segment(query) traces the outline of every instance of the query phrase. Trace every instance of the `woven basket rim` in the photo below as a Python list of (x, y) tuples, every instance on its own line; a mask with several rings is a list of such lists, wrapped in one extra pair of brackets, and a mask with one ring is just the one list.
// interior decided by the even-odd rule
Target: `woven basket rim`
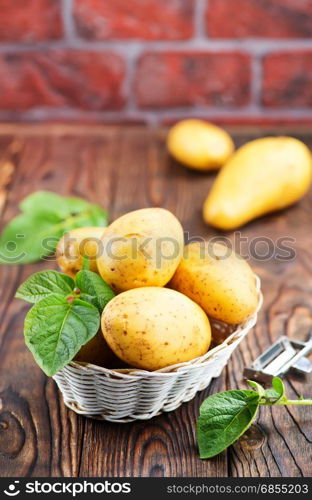
[(238, 325), (234, 332), (230, 335), (220, 344), (209, 350), (203, 355), (187, 362), (183, 362), (160, 369), (159, 370), (149, 371), (137, 368), (113, 369), (102, 367), (91, 363), (72, 361), (66, 366), (68, 366), (82, 372), (93, 372), (102, 373), (114, 377), (123, 379), (144, 378), (150, 378), (162, 376), (165, 377), (172, 377), (179, 373), (203, 366), (211, 362), (211, 357), (241, 338), (246, 330), (250, 330), (256, 324), (258, 313), (263, 303), (263, 296), (261, 292), (261, 282), (259, 276), (254, 273), (259, 300), (257, 308), (253, 315), (248, 318), (245, 322)]

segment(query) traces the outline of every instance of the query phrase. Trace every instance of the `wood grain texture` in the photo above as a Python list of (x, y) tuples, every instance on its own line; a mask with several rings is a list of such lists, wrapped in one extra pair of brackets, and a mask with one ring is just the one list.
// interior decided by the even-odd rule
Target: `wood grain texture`
[[(312, 412), (308, 407), (262, 409), (257, 423), (238, 443), (213, 460), (199, 461), (195, 438), (195, 423), (200, 403), (208, 394), (229, 388), (244, 387), (241, 371), (281, 333), (304, 337), (312, 327), (311, 192), (303, 201), (288, 210), (257, 220), (242, 229), (241, 234), (249, 240), (242, 245), (243, 251), (248, 250), (254, 238), (265, 236), (278, 243), (278, 238), (288, 236), (294, 238), (292, 245), (296, 251), (296, 258), (291, 261), (280, 261), (275, 258), (261, 261), (254, 259), (253, 266), (262, 278), (265, 303), (256, 327), (241, 345), (220, 377), (211, 386), (174, 412), (162, 415), (149, 421), (118, 425), (86, 419), (66, 409), (52, 379), (47, 379), (36, 365), (24, 344), (22, 333), (24, 316), (28, 307), (13, 297), (20, 282), (35, 271), (56, 267), (54, 259), (27, 266), (1, 266), (0, 337), (0, 476), (122, 476), (189, 476), (193, 477), (238, 476), (311, 476), (312, 434)], [(205, 175), (189, 171), (178, 165), (168, 157), (165, 147), (165, 131), (126, 127), (12, 126), (8, 127), (0, 126), (0, 208), (5, 223), (18, 212), (18, 202), (34, 190), (43, 189), (86, 197), (108, 209), (112, 219), (129, 210), (150, 206), (162, 206), (171, 210), (179, 217), (190, 237), (221, 235), (202, 223), (201, 205), (214, 179), (214, 174)], [(292, 375), (287, 378), (287, 388), (291, 396), (311, 396), (311, 381)], [(255, 136), (265, 135), (268, 131), (256, 130), (249, 133), (233, 130), (238, 145)], [(311, 135), (304, 130), (301, 137), (311, 145)], [(238, 246), (231, 232), (228, 237)]]

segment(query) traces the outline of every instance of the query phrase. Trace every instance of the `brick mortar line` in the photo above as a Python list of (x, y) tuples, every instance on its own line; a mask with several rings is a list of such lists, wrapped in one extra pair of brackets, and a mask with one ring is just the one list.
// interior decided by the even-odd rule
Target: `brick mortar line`
[(64, 33), (64, 41), (66, 42), (70, 42), (74, 37), (75, 39), (76, 33), (75, 24), (73, 14), (73, 0), (61, 0), (61, 11)]
[(223, 118), (269, 118), (273, 119), (288, 118), (312, 118), (312, 111), (305, 108), (300, 108), (288, 110), (259, 108), (254, 106), (249, 106), (243, 109), (239, 108), (234, 108), (231, 110), (219, 110), (211, 107), (207, 108), (173, 108), (170, 110), (154, 110), (150, 109), (146, 110), (141, 109), (128, 111), (124, 109), (113, 111), (95, 111), (60, 108), (56, 109), (38, 108), (22, 112), (18, 111), (8, 111), (0, 110), (0, 120), (5, 117), (14, 119), (16, 116), (27, 118), (35, 117), (40, 118), (62, 118), (60, 117), (85, 118), (130, 118), (135, 119), (149, 116), (163, 119), (186, 116), (195, 116)]
[(126, 62), (126, 71), (124, 79), (125, 81), (126, 103), (125, 109), (129, 112), (136, 111), (137, 107), (135, 91), (134, 87), (135, 85), (135, 77), (137, 68), (138, 54), (136, 50), (132, 50), (128, 51)]
[(206, 36), (208, 36), (204, 21), (206, 9), (208, 9), (209, 1), (210, 0), (195, 0), (194, 11), (194, 17), (193, 22), (194, 34), (192, 38), (192, 40), (201, 40), (205, 39)]
[(261, 58), (255, 54), (251, 61), (251, 70), (250, 93), (250, 98), (252, 103), (260, 108), (261, 108), (261, 103), (263, 92), (263, 66)]
[(232, 52), (242, 51), (254, 55), (260, 55), (278, 52), (312, 51), (312, 39), (302, 40), (280, 40), (268, 39), (264, 41), (253, 39), (235, 40), (237, 39), (225, 40), (206, 39), (206, 40), (191, 39), (187, 41), (141, 41), (135, 40), (113, 41), (88, 41), (74, 36), (69, 39), (25, 44), (21, 43), (0, 43), (0, 48), (1, 52), (8, 51), (19, 51), (23, 52), (32, 51), (40, 51), (48, 49), (73, 49), (101, 51), (102, 50), (116, 51), (126, 56), (130, 48), (140, 54), (151, 51), (160, 53), (169, 51), (176, 52), (188, 52), (204, 50), (208, 52), (215, 52), (219, 51)]

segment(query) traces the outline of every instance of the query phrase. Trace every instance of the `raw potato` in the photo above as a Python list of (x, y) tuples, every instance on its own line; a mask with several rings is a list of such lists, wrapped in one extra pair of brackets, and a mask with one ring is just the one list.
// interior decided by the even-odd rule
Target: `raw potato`
[(120, 294), (110, 301), (103, 312), (101, 322), (103, 334), (107, 342), (116, 355), (131, 366), (148, 370), (157, 370), (176, 363), (185, 362), (202, 355), (206, 353), (209, 347), (211, 339), (211, 333), (209, 321), (203, 310), (187, 297), (173, 290), (155, 287), (147, 287), (130, 290)]
[(223, 230), (232, 230), (258, 217), (273, 211), (282, 209), (300, 200), (308, 190), (311, 184), (312, 176), (312, 157), (310, 151), (306, 145), (297, 139), (289, 137), (268, 137), (249, 142), (239, 149), (226, 164), (218, 175), (216, 180), (205, 202), (203, 209), (204, 220), (209, 224)]
[(110, 368), (122, 368), (124, 365), (124, 363), (118, 359), (110, 348), (105, 340), (101, 331), (99, 331), (93, 339), (92, 339), (83, 346), (81, 348), (75, 358), (75, 361), (90, 363), (100, 366)]
[(115, 292), (119, 292), (134, 288), (146, 286), (157, 286), (161, 287), (168, 283), (175, 271), (182, 257), (184, 244), (183, 228), (175, 216), (167, 210), (160, 208), (147, 208), (128, 213), (114, 221), (106, 230), (102, 239), (103, 245), (103, 251), (97, 262), (99, 272), (105, 282), (109, 284)]
[(168, 150), (174, 158), (183, 164), (193, 169), (206, 171), (220, 168), (228, 159), (232, 154), (234, 150), (234, 144), (228, 133), (221, 128), (210, 123), (200, 120), (191, 119), (181, 121), (172, 127), (168, 134), (167, 143)]
[(223, 244), (204, 242), (206, 243), (194, 242), (185, 247), (184, 257), (179, 266), (169, 285), (175, 290), (185, 294), (201, 306), (209, 316), (229, 324), (237, 324), (243, 322), (255, 312), (258, 302), (258, 297), (254, 275), (248, 263), (240, 257), (232, 250)]
[(90, 270), (94, 272), (98, 272), (96, 260), (100, 253), (101, 243), (101, 238), (106, 228), (94, 227), (83, 227), (81, 228), (74, 229), (64, 235), (60, 240), (57, 246), (56, 253), (57, 261), (60, 268), (63, 272), (73, 277), (74, 277), (77, 272), (82, 269), (83, 263), (83, 254), (89, 257)]

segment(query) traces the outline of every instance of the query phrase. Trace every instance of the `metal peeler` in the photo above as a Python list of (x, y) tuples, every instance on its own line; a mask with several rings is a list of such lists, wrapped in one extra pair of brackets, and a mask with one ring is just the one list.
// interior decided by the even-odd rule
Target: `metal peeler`
[(250, 367), (245, 367), (243, 375), (246, 378), (265, 383), (270, 383), (273, 377), (278, 376), (284, 376), (291, 368), (301, 374), (308, 374), (312, 372), (312, 362), (306, 357), (312, 350), (312, 333), (311, 331), (309, 338), (306, 342), (291, 339), (283, 335), (253, 362)]

